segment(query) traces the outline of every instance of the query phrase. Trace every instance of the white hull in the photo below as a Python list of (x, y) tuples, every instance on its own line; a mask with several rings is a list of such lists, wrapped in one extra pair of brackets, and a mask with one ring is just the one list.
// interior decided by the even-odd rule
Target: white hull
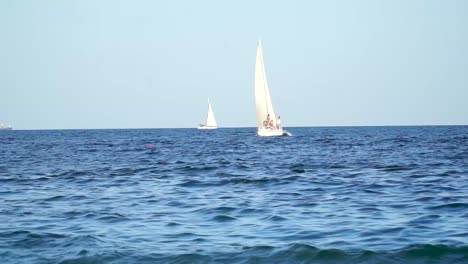
[(202, 130), (211, 130), (219, 128), (216, 126), (210, 126), (200, 125), (196, 128)]
[(0, 130), (12, 130), (13, 129), (10, 125), (4, 126), (4, 124), (1, 124), (0, 126)]
[(259, 127), (257, 131), (257, 135), (263, 137), (270, 137), (281, 136), (285, 136), (287, 135), (283, 129), (281, 127), (280, 129), (274, 128)]

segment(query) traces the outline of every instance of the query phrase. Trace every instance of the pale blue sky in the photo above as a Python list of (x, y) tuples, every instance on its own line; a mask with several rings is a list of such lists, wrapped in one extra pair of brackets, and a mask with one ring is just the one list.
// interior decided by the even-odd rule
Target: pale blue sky
[(73, 128), (121, 128), (194, 127), (206, 117), (206, 100), (210, 97), (219, 126), (255, 126), (254, 84), (254, 68), (257, 39), (261, 36), (267, 76), (276, 112), (281, 115), (284, 126), (401, 125), (468, 124), (468, 1), (458, 0), (432, 1), (428, 0), (296, 1), (100, 1), (0, 0), (0, 122), (9, 123), (18, 129)]

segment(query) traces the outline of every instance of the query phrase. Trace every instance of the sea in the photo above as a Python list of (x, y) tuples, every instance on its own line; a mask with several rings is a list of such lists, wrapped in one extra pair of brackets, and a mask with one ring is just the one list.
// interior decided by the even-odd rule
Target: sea
[(192, 129), (45, 130), (0, 131), (0, 263), (288, 263), (468, 263), (468, 126), (384, 126), (380, 127), (288, 127), (291, 137), (257, 138), (255, 128), (222, 128), (211, 131)]

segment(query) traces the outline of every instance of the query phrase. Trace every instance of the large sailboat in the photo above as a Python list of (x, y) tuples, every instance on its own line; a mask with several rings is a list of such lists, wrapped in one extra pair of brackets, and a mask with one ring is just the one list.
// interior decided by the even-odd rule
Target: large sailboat
[(255, 93), (256, 110), (257, 130), (257, 135), (262, 137), (283, 136), (290, 134), (284, 130), (281, 125), (280, 116), (276, 117), (273, 106), (270, 94), (266, 77), (264, 64), (263, 60), (262, 47), (259, 39), (256, 57), (255, 74), (255, 83), (254, 87)]
[(218, 128), (217, 124), (212, 107), (211, 106), (209, 99), (208, 100), (208, 112), (206, 121), (204, 124), (200, 124), (198, 127), (198, 129), (216, 129)]

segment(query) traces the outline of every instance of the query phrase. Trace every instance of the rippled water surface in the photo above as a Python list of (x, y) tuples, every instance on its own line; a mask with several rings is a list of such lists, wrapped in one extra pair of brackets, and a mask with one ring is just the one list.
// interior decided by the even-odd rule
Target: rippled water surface
[(468, 263), (468, 126), (448, 127), (353, 127), (331, 128), (290, 128), (293, 137), (269, 138), (256, 137), (254, 128), (219, 129), (215, 131), (200, 131), (193, 129), (14, 131), (0, 131), (0, 263)]

